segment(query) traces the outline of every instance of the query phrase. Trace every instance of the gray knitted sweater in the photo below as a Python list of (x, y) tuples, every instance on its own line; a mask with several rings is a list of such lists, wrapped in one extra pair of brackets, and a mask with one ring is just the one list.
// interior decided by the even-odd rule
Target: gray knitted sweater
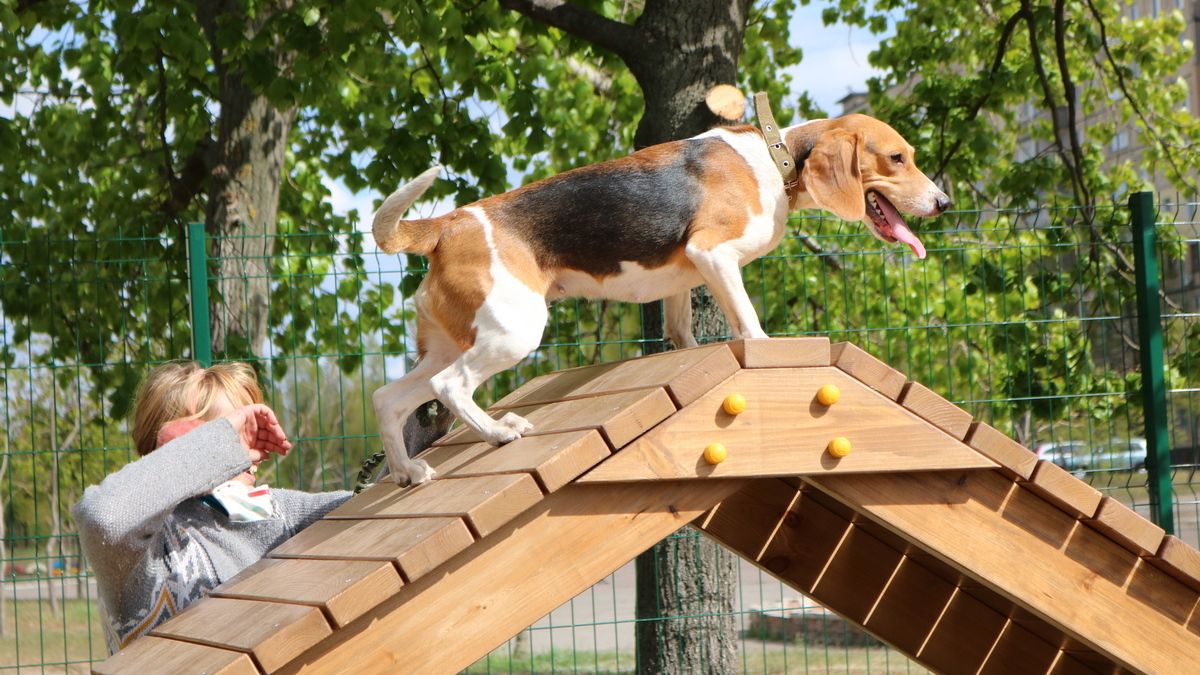
[(230, 422), (220, 419), (204, 424), (107, 476), (99, 485), (88, 487), (73, 509), (83, 550), (95, 576), (111, 654), (184, 608), (347, 499), (350, 492), (311, 493), (271, 488), (277, 518), (238, 523), (200, 498), (250, 467), (250, 460)]

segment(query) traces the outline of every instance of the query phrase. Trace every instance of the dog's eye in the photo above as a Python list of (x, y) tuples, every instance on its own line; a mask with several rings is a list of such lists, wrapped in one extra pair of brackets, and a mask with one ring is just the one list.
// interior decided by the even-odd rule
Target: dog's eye
[(904, 164), (904, 159), (903, 154), (897, 153), (890, 156), (890, 160), (897, 164)]

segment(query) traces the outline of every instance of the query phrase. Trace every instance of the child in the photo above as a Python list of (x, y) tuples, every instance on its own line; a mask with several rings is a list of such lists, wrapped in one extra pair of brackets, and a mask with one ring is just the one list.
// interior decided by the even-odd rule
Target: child
[(203, 368), (192, 362), (171, 362), (152, 370), (139, 389), (131, 433), (140, 458), (106, 477), (99, 485), (88, 487), (72, 510), (79, 528), (82, 547), (96, 577), (110, 654), (124, 647), (263, 556), (267, 552), (351, 497), (351, 492), (310, 493), (255, 485), (256, 466), (272, 453), (286, 455), (291, 446), (271, 409), (264, 404), (252, 367), (238, 362)]

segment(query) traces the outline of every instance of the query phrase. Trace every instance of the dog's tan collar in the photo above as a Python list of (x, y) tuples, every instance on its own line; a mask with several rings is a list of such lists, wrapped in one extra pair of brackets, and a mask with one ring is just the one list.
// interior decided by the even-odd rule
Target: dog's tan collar
[(799, 177), (794, 158), (784, 144), (777, 124), (770, 109), (769, 98), (766, 92), (755, 93), (754, 99), (755, 107), (760, 129), (768, 146), (768, 150), (782, 177), (786, 193), (789, 199), (793, 199), (799, 187)]

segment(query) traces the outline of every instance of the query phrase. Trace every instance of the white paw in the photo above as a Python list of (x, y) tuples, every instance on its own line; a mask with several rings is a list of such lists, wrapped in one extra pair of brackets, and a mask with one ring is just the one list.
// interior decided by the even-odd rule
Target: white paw
[(507, 413), (501, 419), (497, 420), (491, 428), (486, 431), (485, 438), (494, 445), (502, 445), (514, 441), (529, 431), (533, 429), (533, 425), (522, 417), (513, 413)]
[(428, 464), (425, 460), (418, 459), (404, 462), (392, 478), (397, 484), (414, 486), (428, 481), (432, 479), (436, 472)]

